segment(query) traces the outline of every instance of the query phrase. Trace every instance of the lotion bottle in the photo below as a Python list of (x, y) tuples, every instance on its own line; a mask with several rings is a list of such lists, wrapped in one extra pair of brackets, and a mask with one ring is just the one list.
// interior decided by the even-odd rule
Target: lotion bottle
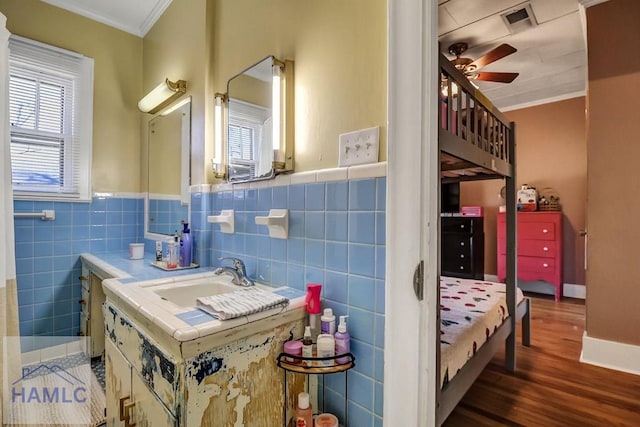
[[(302, 342), (302, 356), (306, 358), (313, 358), (313, 343), (311, 334), (311, 330), (310, 326), (306, 326), (305, 329)], [(311, 360), (305, 360), (305, 364), (308, 366), (311, 366)]]
[(190, 267), (192, 260), (192, 251), (191, 238), (190, 231), (188, 227), (188, 223), (183, 223), (182, 235), (180, 238), (180, 253), (179, 262), (181, 267)]
[(298, 393), (298, 405), (296, 411), (295, 427), (313, 427), (312, 409), (310, 403), (309, 394), (305, 392)]
[[(347, 331), (346, 318), (349, 316), (340, 316), (340, 322), (338, 326), (338, 331), (335, 335), (335, 354), (340, 355), (345, 354), (350, 352), (350, 336)], [(340, 357), (336, 359), (338, 364), (345, 364), (350, 361), (350, 357)]]
[(325, 308), (322, 316), (321, 317), (321, 334), (327, 334), (334, 335), (336, 331), (335, 326), (335, 316), (331, 308)]

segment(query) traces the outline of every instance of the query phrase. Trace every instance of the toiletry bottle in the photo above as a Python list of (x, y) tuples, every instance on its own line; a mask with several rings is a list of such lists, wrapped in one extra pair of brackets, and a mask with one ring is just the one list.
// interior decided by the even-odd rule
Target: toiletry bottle
[(321, 317), (321, 333), (326, 334), (334, 335), (336, 331), (335, 326), (335, 316), (331, 308), (325, 308), (322, 316)]
[[(302, 342), (302, 357), (309, 358), (313, 357), (313, 343), (311, 335), (311, 331), (310, 326), (305, 326), (304, 336)], [(311, 366), (311, 361), (307, 360), (305, 362), (306, 366)]]
[(161, 262), (162, 260), (162, 241), (159, 240), (155, 242), (156, 254), (156, 262)]
[(309, 324), (311, 328), (311, 332), (312, 340), (315, 341), (320, 331), (320, 321), (321, 305), (320, 301), (321, 285), (314, 283), (309, 283), (307, 286), (307, 292), (305, 300), (307, 313), (309, 314)]
[(187, 267), (191, 266), (192, 251), (191, 236), (190, 231), (188, 227), (188, 223), (183, 223), (182, 235), (180, 239), (180, 257), (179, 261), (181, 267)]
[(298, 405), (296, 411), (295, 427), (313, 427), (312, 409), (310, 402), (309, 394), (305, 392), (298, 393)]
[[(338, 331), (335, 335), (335, 354), (340, 355), (345, 354), (350, 352), (350, 336), (347, 331), (346, 318), (349, 316), (340, 316), (340, 322), (338, 326)], [(337, 364), (344, 364), (350, 361), (350, 357), (341, 357), (337, 359)]]
[[(327, 357), (331, 357), (335, 356), (335, 340), (333, 335), (327, 334), (319, 334), (317, 340), (316, 346), (317, 352), (317, 356), (322, 358)], [(334, 359), (320, 360), (319, 362), (321, 366), (334, 366)]]
[(168, 252), (167, 268), (177, 268), (178, 266), (179, 249), (178, 234), (174, 235), (174, 240), (168, 243)]

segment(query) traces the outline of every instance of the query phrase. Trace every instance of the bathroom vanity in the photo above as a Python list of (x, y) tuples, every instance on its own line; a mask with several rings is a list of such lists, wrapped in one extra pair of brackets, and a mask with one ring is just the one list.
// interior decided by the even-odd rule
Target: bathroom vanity
[(228, 276), (216, 276), (209, 272), (186, 276), (133, 283), (123, 283), (116, 279), (103, 280), (106, 302), (104, 307), (107, 426), (280, 426), (283, 404), (293, 408), (294, 402), (284, 402), (284, 395), (295, 396), (305, 388), (304, 378), (295, 379), (287, 384), (288, 393), (284, 394), (284, 382), (276, 361), (285, 340), (302, 335), (305, 315), (303, 293), (287, 287), (274, 289), (260, 285), (263, 289), (289, 296), (289, 305), (284, 309), (278, 308), (235, 319), (220, 321), (193, 307), (197, 296), (205, 296), (207, 292), (218, 293), (237, 290), (238, 286), (230, 284)]

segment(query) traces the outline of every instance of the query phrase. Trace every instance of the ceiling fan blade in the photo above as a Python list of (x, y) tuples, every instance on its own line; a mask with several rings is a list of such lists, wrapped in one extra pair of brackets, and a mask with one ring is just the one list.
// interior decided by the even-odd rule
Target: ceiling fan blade
[(490, 81), (504, 83), (511, 83), (517, 76), (518, 78), (519, 73), (497, 72), (480, 72), (476, 74), (475, 80)]
[(513, 46), (506, 44), (502, 44), (488, 52), (484, 55), (472, 62), (466, 67), (475, 67), (476, 70), (498, 60), (511, 54), (515, 53), (517, 50)]

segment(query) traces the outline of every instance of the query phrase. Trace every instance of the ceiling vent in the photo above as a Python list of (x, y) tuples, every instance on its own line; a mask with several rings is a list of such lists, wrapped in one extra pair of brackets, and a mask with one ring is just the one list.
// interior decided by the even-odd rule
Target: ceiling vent
[(527, 3), (522, 6), (502, 14), (501, 17), (511, 34), (516, 34), (534, 27), (538, 25), (532, 9), (531, 4)]

